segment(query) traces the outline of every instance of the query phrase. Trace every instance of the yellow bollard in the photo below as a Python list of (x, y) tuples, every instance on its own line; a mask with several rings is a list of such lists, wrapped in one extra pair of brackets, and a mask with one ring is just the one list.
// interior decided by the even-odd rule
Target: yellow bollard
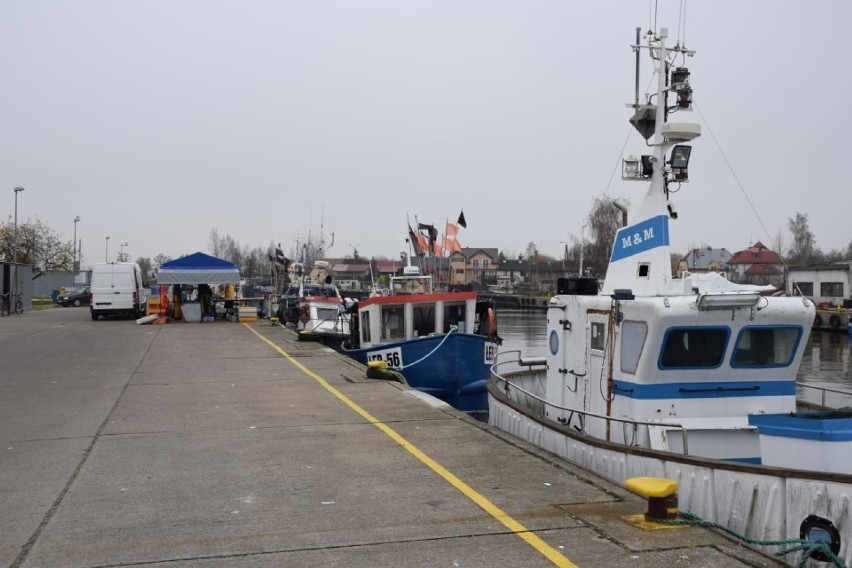
[(648, 509), (644, 516), (649, 521), (676, 519), (679, 515), (677, 493), (677, 482), (667, 478), (643, 477), (634, 477), (625, 481), (626, 488), (648, 498)]

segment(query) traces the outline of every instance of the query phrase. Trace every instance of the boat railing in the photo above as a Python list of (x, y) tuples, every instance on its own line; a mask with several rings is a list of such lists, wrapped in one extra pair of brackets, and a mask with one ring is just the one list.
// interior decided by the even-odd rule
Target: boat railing
[(852, 404), (852, 391), (844, 390), (809, 384), (796, 381), (796, 386), (804, 389), (817, 390), (820, 394), (820, 406), (823, 408), (829, 408), (827, 405), (827, 393), (831, 393), (839, 395), (847, 400)]
[[(507, 364), (511, 363), (531, 370), (536, 367), (545, 367), (547, 363), (546, 357), (525, 357), (520, 350), (511, 350), (507, 351), (500, 351), (495, 360), (495, 366), (498, 364)], [(504, 357), (512, 354), (515, 358), (511, 361), (501, 361)]]
[(390, 293), (394, 295), (399, 294), (425, 293), (430, 295), (433, 291), (433, 281), (431, 275), (406, 275), (402, 276), (391, 276), (389, 285)]
[[(510, 367), (510, 372), (518, 372), (520, 368), (525, 368), (528, 373), (546, 365), (546, 359), (542, 357), (522, 357), (520, 351), (505, 351), (498, 354), (491, 368), (491, 376), (504, 384), (504, 389), (508, 397), (510, 388), (515, 390), (540, 403), (544, 406), (582, 417), (581, 421), (582, 433), (588, 436), (588, 418), (604, 420), (609, 425), (612, 421), (622, 424), (623, 436), (625, 445), (634, 445), (627, 443), (628, 438), (627, 433), (631, 428), (633, 432), (632, 440), (636, 440), (636, 434), (639, 426), (663, 427), (681, 430), (683, 445), (682, 455), (688, 456), (688, 430), (684, 425), (675, 423), (667, 423), (663, 424), (658, 421), (645, 421), (608, 416), (571, 407), (559, 405), (549, 402), (544, 398), (519, 386), (501, 374), (501, 367)], [(517, 355), (516, 359), (508, 360), (503, 356), (513, 354)]]

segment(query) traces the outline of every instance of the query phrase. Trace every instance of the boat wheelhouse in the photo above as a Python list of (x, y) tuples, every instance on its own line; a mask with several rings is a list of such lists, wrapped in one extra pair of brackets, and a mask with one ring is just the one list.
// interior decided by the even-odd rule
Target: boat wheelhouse
[(352, 325), (352, 340), (343, 346), (343, 352), (366, 365), (385, 368), (393, 372), (387, 377), (397, 377), (416, 389), (436, 397), (458, 409), (470, 412), (478, 417), (486, 417), (487, 403), (485, 387), (496, 352), (497, 342), (494, 312), (484, 303), (478, 303), (476, 291), (454, 292), (435, 292), (430, 275), (421, 275), (416, 267), (408, 266), (405, 275), (391, 278), (388, 288), (383, 289), (381, 294), (372, 296), (357, 303)]

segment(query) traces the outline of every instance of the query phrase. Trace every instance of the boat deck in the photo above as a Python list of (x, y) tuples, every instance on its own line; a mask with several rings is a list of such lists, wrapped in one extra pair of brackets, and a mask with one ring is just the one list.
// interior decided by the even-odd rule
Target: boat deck
[(0, 536), (0, 566), (86, 566), (155, 565), (163, 567), (318, 566), (630, 566), (635, 568), (682, 565), (710, 567), (773, 566), (781, 565), (707, 529), (642, 530), (622, 518), (644, 512), (645, 500), (399, 384), (367, 379), (363, 366), (317, 343), (299, 342), (293, 332), (264, 320), (248, 323), (137, 325), (131, 320), (90, 321), (88, 310), (53, 309), (0, 319), (0, 393), (0, 435), (2, 442), (0, 486), (4, 499)]

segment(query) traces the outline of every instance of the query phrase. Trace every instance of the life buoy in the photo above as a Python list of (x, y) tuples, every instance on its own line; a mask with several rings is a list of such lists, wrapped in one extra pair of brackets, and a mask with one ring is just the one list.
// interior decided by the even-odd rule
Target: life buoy
[(831, 315), (829, 319), (829, 323), (830, 327), (836, 329), (840, 327), (840, 322), (841, 324), (840, 317), (837, 315)]
[(307, 324), (310, 319), (309, 310), (310, 309), (306, 306), (302, 306), (300, 310), (300, 316), (299, 320), (304, 324)]
[(816, 314), (814, 319), (813, 326), (815, 327), (819, 327), (823, 325), (822, 317), (820, 314)]
[(496, 327), (495, 314), (493, 308), (489, 307), (487, 311), (487, 322), (488, 336), (495, 337), (497, 333)]

